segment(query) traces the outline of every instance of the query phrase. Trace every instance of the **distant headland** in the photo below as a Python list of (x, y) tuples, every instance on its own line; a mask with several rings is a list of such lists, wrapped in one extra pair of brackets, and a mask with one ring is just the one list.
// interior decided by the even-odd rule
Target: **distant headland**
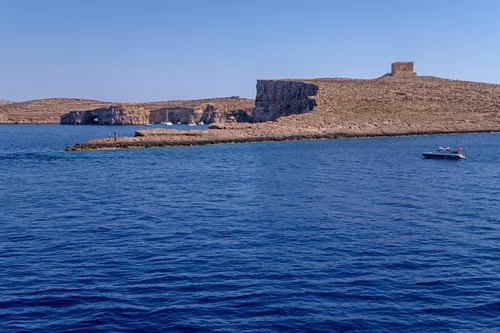
[(81, 100), (44, 100), (0, 105), (0, 122), (9, 122), (17, 117), (32, 121), (54, 120), (58, 117), (60, 123), (75, 124), (101, 123), (106, 124), (130, 124), (172, 122), (201, 122), (210, 124), (208, 131), (187, 131), (159, 128), (136, 132), (136, 137), (119, 137), (115, 140), (103, 139), (79, 143), (65, 150), (158, 147), (236, 142), (378, 136), (406, 135), (500, 131), (500, 85), (416, 75), (413, 62), (392, 63), (390, 72), (376, 79), (358, 79), (336, 78), (258, 80), (255, 100), (233, 97), (192, 101), (181, 101), (115, 104)]

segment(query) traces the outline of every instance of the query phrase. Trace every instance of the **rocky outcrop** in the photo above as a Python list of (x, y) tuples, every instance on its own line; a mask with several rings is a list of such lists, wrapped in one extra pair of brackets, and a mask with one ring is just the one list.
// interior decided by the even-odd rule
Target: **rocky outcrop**
[(168, 110), (168, 121), (175, 123), (197, 123), (201, 122), (208, 124), (222, 122), (237, 122), (248, 121), (254, 108), (254, 100), (237, 96), (207, 99), (184, 101), (154, 102), (140, 104), (146, 108), (151, 110), (151, 123), (157, 123), (166, 122)]
[[(500, 85), (417, 76), (409, 77), (386, 76), (381, 78), (369, 80), (335, 78), (304, 80), (302, 86), (299, 81), (266, 81), (259, 84), (258, 103), (253, 115), (269, 115), (268, 119), (273, 119), (277, 121), (243, 124), (224, 122), (210, 125), (208, 131), (174, 131), (150, 130), (138, 132), (135, 137), (120, 137), (117, 141), (103, 140), (93, 140), (65, 148), (69, 150), (181, 146), (220, 143), (333, 138), (458, 133), (500, 131)], [(312, 99), (317, 103), (312, 112), (298, 112), (309, 108), (305, 101)], [(287, 108), (295, 110), (296, 114), (291, 114)]]
[(15, 103), (7, 100), (4, 100), (0, 99), (0, 105), (4, 105), (13, 103)]
[(197, 106), (192, 108), (182, 107), (176, 107), (157, 109), (151, 111), (150, 123), (172, 122), (174, 124), (179, 122), (183, 124), (192, 123), (201, 123), (209, 124), (223, 122), (247, 122), (251, 121), (251, 115), (254, 107), (232, 110), (215, 103), (202, 103)]
[[(209, 104), (213, 105), (216, 115), (212, 118), (216, 122), (222, 120), (230, 121), (234, 118), (237, 121), (240, 110), (247, 110), (250, 114), (254, 107), (254, 103), (253, 99), (241, 98), (237, 96), (232, 97), (216, 98), (195, 100), (173, 101), (164, 101), (140, 103), (114, 103), (90, 100), (62, 98), (55, 98), (35, 100), (23, 102), (16, 102), (0, 104), (0, 123), (5, 123), (18, 124), (23, 123), (27, 124), (32, 123), (60, 123), (62, 115), (66, 124), (72, 118), (66, 114), (73, 111), (92, 111), (99, 108), (105, 108), (111, 105), (121, 105), (128, 108), (129, 107), (141, 106), (152, 114), (154, 110), (167, 109), (174, 109), (173, 116), (178, 112), (179, 122), (199, 122), (205, 112), (209, 113), (212, 111), (206, 109), (205, 105)], [(162, 111), (158, 111), (148, 122), (155, 123), (165, 122), (165, 118), (162, 115)], [(194, 114), (187, 117), (185, 112)], [(130, 114), (129, 117), (136, 118)], [(73, 119), (77, 119), (74, 114)]]
[(60, 124), (111, 124), (120, 125), (143, 124), (158, 124), (166, 122), (179, 123), (185, 124), (202, 122), (208, 124), (222, 122), (250, 122), (253, 108), (246, 108), (233, 110), (225, 108), (223, 105), (211, 103), (202, 103), (195, 107), (183, 107), (177, 106), (148, 110), (139, 104), (135, 105), (128, 104), (116, 105), (112, 105), (91, 110), (72, 111), (61, 116)]
[(112, 105), (92, 110), (82, 111), (72, 111), (61, 116), (60, 124), (72, 124), (95, 125), (128, 125), (145, 124), (149, 123), (150, 112), (141, 106), (133, 105)]
[(208, 124), (217, 123), (223, 123), (228, 122), (232, 123), (239, 122), (251, 122), (252, 116), (253, 108), (247, 108), (231, 110), (226, 110), (209, 103), (205, 105), (202, 113), (200, 119), (204, 123)]
[(297, 81), (283, 80), (258, 80), (257, 85), (257, 93), (255, 103), (255, 108), (252, 117), (252, 122), (256, 123), (259, 122), (272, 121), (284, 116), (288, 116), (294, 114), (301, 114), (311, 112), (317, 103), (312, 97), (316, 95), (319, 87), (314, 84)]
[(194, 122), (194, 108), (178, 107), (170, 107), (166, 108), (155, 109), (150, 112), (149, 122), (153, 124), (159, 124), (163, 122), (167, 122), (178, 123), (186, 124)]
[(246, 109), (232, 110), (225, 112), (226, 122), (231, 123), (247, 123), (252, 122), (253, 114), (253, 110), (255, 109), (251, 108), (253, 109)]

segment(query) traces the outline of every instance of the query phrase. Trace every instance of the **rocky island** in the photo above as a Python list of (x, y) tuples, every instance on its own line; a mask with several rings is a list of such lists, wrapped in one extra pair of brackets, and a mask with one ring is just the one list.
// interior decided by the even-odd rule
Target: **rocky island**
[(155, 147), (240, 142), (380, 136), (433, 134), (500, 131), (500, 85), (447, 79), (429, 76), (418, 76), (414, 71), (412, 62), (398, 62), (392, 64), (390, 73), (374, 79), (357, 79), (337, 78), (257, 80), (257, 92), (255, 100), (236, 96), (186, 101), (168, 101), (141, 103), (114, 103), (90, 100), (61, 98), (36, 100), (18, 103), (0, 100), (0, 123), (36, 123), (137, 125), (168, 122), (177, 123), (209, 123), (209, 130), (193, 130), (187, 131), (163, 128), (137, 131), (134, 137), (119, 137), (115, 139), (97, 139), (80, 143), (64, 149), (74, 150)]
[(222, 121), (211, 124), (208, 130), (188, 131), (181, 131), (173, 129), (156, 129), (137, 131), (134, 137), (122, 137), (115, 140), (103, 139), (90, 140), (64, 149), (71, 150), (155, 147), (240, 142), (357, 137), (457, 133), (500, 131), (500, 85), (447, 79), (427, 76), (417, 76), (413, 69), (413, 63), (394, 63), (390, 73), (375, 79), (354, 79), (334, 78), (310, 79), (258, 80), (257, 85), (257, 95), (255, 101), (255, 108), (247, 115), (249, 123), (228, 122)]

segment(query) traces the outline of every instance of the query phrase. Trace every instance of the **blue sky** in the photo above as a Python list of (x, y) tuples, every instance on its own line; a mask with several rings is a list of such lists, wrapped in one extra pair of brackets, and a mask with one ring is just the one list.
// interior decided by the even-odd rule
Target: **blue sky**
[(390, 63), (396, 61), (415, 61), (415, 70), (420, 74), (467, 80), (500, 83), (500, 1), (492, 0), (376, 0), (174, 0), (0, 0), (0, 99), (21, 101), (40, 98), (59, 97), (85, 98), (109, 101), (149, 101), (231, 96), (255, 97), (256, 79), (334, 77), (373, 78), (390, 71)]

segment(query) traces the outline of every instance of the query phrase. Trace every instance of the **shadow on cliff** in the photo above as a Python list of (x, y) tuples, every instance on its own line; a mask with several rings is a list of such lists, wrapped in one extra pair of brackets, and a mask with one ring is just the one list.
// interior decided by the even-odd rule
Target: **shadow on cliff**
[(258, 80), (257, 85), (257, 94), (255, 102), (255, 108), (253, 113), (252, 122), (256, 123), (260, 122), (273, 121), (281, 117), (296, 114), (302, 114), (311, 112), (316, 105), (316, 101), (311, 97), (317, 94), (319, 87), (314, 84), (297, 81)]

